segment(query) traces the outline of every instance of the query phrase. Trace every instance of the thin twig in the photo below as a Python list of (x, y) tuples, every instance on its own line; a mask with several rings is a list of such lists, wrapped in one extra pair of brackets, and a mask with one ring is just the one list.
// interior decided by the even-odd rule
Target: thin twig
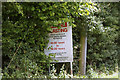
[(7, 69), (8, 69), (12, 61), (13, 61), (14, 57), (17, 53), (19, 49), (22, 42), (21, 42), (15, 52), (11, 60), (10, 61), (10, 62), (7, 67)]
[(10, 61), (10, 62), (7, 67), (7, 69), (8, 69), (10, 65), (18, 51), (20, 47), (22, 42), (25, 38), (25, 37), (27, 34), (29, 30), (29, 26), (27, 32), (24, 36), (23, 39), (20, 43), (13, 56), (11, 60)]

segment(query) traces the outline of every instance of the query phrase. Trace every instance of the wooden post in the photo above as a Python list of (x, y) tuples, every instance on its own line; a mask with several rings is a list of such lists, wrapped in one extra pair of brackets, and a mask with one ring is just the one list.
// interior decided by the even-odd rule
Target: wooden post
[(80, 53), (79, 66), (79, 70), (81, 75), (85, 75), (86, 73), (86, 58), (87, 44), (87, 34), (86, 27), (82, 27), (80, 31), (81, 31), (80, 36)]

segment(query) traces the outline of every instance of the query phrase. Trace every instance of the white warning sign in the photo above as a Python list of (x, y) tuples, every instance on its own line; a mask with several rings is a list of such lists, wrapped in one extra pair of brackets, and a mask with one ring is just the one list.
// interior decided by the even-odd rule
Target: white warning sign
[(51, 31), (52, 29), (52, 33), (49, 33), (49, 41), (48, 46), (44, 51), (46, 55), (54, 54), (53, 55), (55, 56), (51, 56), (51, 58), (58, 61), (59, 62), (73, 62), (73, 52), (72, 37), (72, 27), (67, 24), (69, 23), (65, 22), (65, 24), (61, 24), (60, 26), (62, 27), (60, 29), (56, 27), (52, 26), (51, 29), (52, 27)]

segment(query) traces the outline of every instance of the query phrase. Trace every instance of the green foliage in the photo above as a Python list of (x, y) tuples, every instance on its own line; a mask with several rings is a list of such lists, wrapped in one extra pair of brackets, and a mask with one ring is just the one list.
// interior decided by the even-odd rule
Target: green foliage
[[(106, 70), (105, 72), (107, 75), (107, 69), (111, 70), (115, 69), (116, 65), (113, 66), (113, 64), (117, 64), (117, 56), (120, 51), (120, 45), (118, 35), (119, 37), (119, 30), (120, 30), (118, 22), (119, 21), (118, 14), (118, 4), (112, 3), (102, 3), (97, 5), (94, 3), (64, 2), (41, 2), (37, 3), (33, 2), (28, 3), (24, 2), (25, 3), (19, 2), (21, 3), (14, 2), (16, 3), (3, 3), (2, 10), (3, 10), (2, 17), (3, 22), (2, 25), (2, 29), (3, 36), (2, 34), (3, 64), (3, 73), (4, 73), (3, 77), (6, 78), (41, 78), (41, 77), (45, 78), (47, 76), (42, 76), (43, 74), (47, 74), (48, 72), (48, 68), (50, 61), (51, 61), (50, 56), (46, 56), (44, 53), (44, 48), (46, 48), (48, 42), (48, 35), (51, 31), (50, 26), (55, 26), (59, 28), (58, 24), (61, 24), (65, 22), (69, 22), (69, 24), (73, 26), (73, 41), (74, 53), (74, 57), (77, 58), (79, 57), (79, 49), (81, 45), (79, 45), (80, 35), (80, 31), (83, 27), (87, 30), (88, 34), (88, 38), (87, 65), (93, 65), (93, 70), (87, 70), (92, 74), (90, 75), (95, 74), (94, 70), (100, 69), (101, 71)], [(59, 74), (58, 78), (63, 78), (70, 77), (62, 67), (61, 74)], [(77, 73), (78, 69), (78, 63), (79, 59), (75, 59), (73, 64), (74, 66), (75, 71), (73, 72)], [(54, 68), (52, 74), (51, 72), (51, 77), (56, 77), (56, 73)], [(98, 75), (93, 75), (94, 77), (98, 77)], [(83, 79), (87, 76), (82, 76)], [(115, 6), (115, 8), (112, 7)]]
[(51, 31), (50, 26), (55, 26), (59, 28), (58, 24), (60, 23), (69, 22), (71, 26), (72, 25), (76, 26), (76, 24), (72, 22), (74, 22), (76, 17), (85, 16), (90, 14), (91, 12), (89, 11), (93, 9), (90, 8), (94, 8), (93, 5), (93, 3), (80, 3), (74, 2), (76, 3), (66, 2), (61, 2), (63, 3), (57, 2), (59, 3), (53, 2), (41, 2), (37, 3), (33, 2), (29, 3), (24, 3), (20, 2), (20, 3), (15, 2), (13, 3), (3, 3), (2, 9), (3, 15), (2, 19), (3, 21), (3, 38), (2, 36), (3, 44), (3, 66), (4, 78), (23, 78), (40, 77), (42, 74), (47, 73), (48, 68), (50, 60), (50, 56), (46, 56), (44, 53), (44, 48), (46, 48), (48, 42), (48, 33), (52, 32)]
[[(102, 69), (106, 67), (110, 72), (108, 73), (111, 74), (113, 70), (114, 71), (118, 70), (117, 69), (116, 67), (118, 66), (118, 55), (120, 51), (120, 49), (119, 45), (120, 45), (118, 40), (119, 40), (119, 22), (119, 13), (118, 8), (119, 3), (101, 3), (97, 5), (97, 8), (98, 10), (92, 14), (89, 15), (84, 17), (85, 16), (82, 16), (78, 19), (76, 20), (80, 22), (77, 26), (79, 26), (74, 28), (73, 29), (73, 36), (74, 54), (75, 59), (74, 61), (74, 65), (75, 71), (73, 71), (77, 74), (79, 69), (77, 68), (79, 67), (75, 65), (78, 64), (79, 58), (79, 54), (80, 46), (81, 46), (79, 41), (80, 39), (80, 31), (82, 29), (78, 27), (81, 26), (86, 26), (87, 28), (87, 35), (88, 37), (87, 42), (88, 40), (87, 49), (87, 65), (91, 65), (95, 67), (92, 69), (99, 70), (101, 72), (102, 72), (106, 73), (105, 69)], [(87, 66), (87, 70), (89, 70), (88, 68)]]
[(47, 75), (46, 78), (50, 79), (51, 78), (59, 78), (57, 79), (61, 78), (65, 79), (66, 78), (90, 78), (88, 79), (97, 78), (118, 78), (118, 73), (116, 72), (117, 73), (113, 72), (114, 73), (110, 75), (108, 74), (109, 72), (109, 70), (105, 69), (103, 70), (108, 71), (108, 73), (102, 73), (104, 72), (99, 73), (99, 71), (94, 70), (92, 66), (88, 66), (89, 70), (87, 71), (87, 75), (71, 75), (67, 73), (65, 69), (64, 64), (63, 65), (61, 69), (60, 68), (60, 72), (57, 76), (56, 70), (54, 64), (51, 64), (52, 68), (48, 77)]
[(60, 72), (57, 76), (56, 70), (54, 64), (50, 65), (52, 66), (52, 70), (50, 72), (49, 77), (52, 78), (72, 78), (72, 75), (68, 74), (65, 69), (65, 64), (63, 64), (61, 70), (60, 68)]
[(86, 72), (88, 73), (87, 76), (89, 78), (118, 78), (118, 73), (116, 72), (114, 72), (110, 75), (109, 76), (109, 70), (105, 69), (104, 70), (108, 72), (108, 73), (101, 72), (100, 74), (100, 72), (93, 69), (92, 66), (89, 66), (89, 70)]
[(112, 28), (112, 30), (108, 30), (107, 32), (107, 30), (101, 34), (90, 34), (88, 37), (88, 54), (89, 52), (87, 59), (88, 57), (88, 63), (92, 64), (96, 64), (96, 66), (102, 66), (102, 64), (105, 64), (105, 66), (110, 67), (108, 68), (112, 67), (116, 68), (115, 67), (115, 65), (113, 67), (113, 63), (114, 64), (117, 64), (117, 60), (118, 50), (117, 52), (118, 47), (115, 42), (116, 37), (117, 37), (115, 32)]
[(3, 73), (2, 74), (2, 69), (0, 67), (0, 79), (2, 79)]
[[(118, 20), (119, 22), (118, 17), (119, 16), (118, 13), (119, 13), (117, 9), (118, 7), (116, 2), (116, 4), (112, 3), (101, 3), (100, 9), (102, 10), (99, 13), (98, 11), (98, 15), (97, 15), (99, 19), (99, 20), (103, 21), (99, 24), (101, 24), (101, 27), (100, 25), (92, 31), (89, 32), (88, 39), (88, 62), (92, 64), (92, 63), (94, 64), (95, 62), (96, 66), (102, 66), (104, 63), (104, 66), (108, 67), (110, 69), (108, 70), (113, 69), (115, 70), (115, 67), (118, 62), (117, 61), (118, 59), (117, 58), (119, 51), (119, 46), (117, 45), (118, 43), (116, 41), (118, 37), (118, 31), (117, 31), (119, 26), (118, 25)], [(114, 6), (116, 8), (111, 8)], [(116, 12), (113, 11), (117, 10), (116, 11)], [(94, 31), (95, 30), (97, 31)]]

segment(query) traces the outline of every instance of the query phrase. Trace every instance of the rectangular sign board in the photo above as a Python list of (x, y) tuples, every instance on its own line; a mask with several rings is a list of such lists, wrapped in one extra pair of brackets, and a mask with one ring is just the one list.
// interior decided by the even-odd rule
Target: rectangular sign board
[[(56, 60), (59, 62), (73, 62), (73, 49), (72, 45), (73, 47), (72, 42), (72, 27), (67, 24), (69, 23), (65, 22), (65, 24), (61, 24), (60, 26), (62, 27), (60, 29), (56, 27), (51, 26), (53, 27), (51, 27), (52, 33), (49, 33), (49, 42), (47, 47), (44, 51), (46, 55), (52, 54), (56, 56), (55, 57), (53, 56), (50, 57), (54, 60)], [(52, 61), (54, 62), (56, 61)]]

